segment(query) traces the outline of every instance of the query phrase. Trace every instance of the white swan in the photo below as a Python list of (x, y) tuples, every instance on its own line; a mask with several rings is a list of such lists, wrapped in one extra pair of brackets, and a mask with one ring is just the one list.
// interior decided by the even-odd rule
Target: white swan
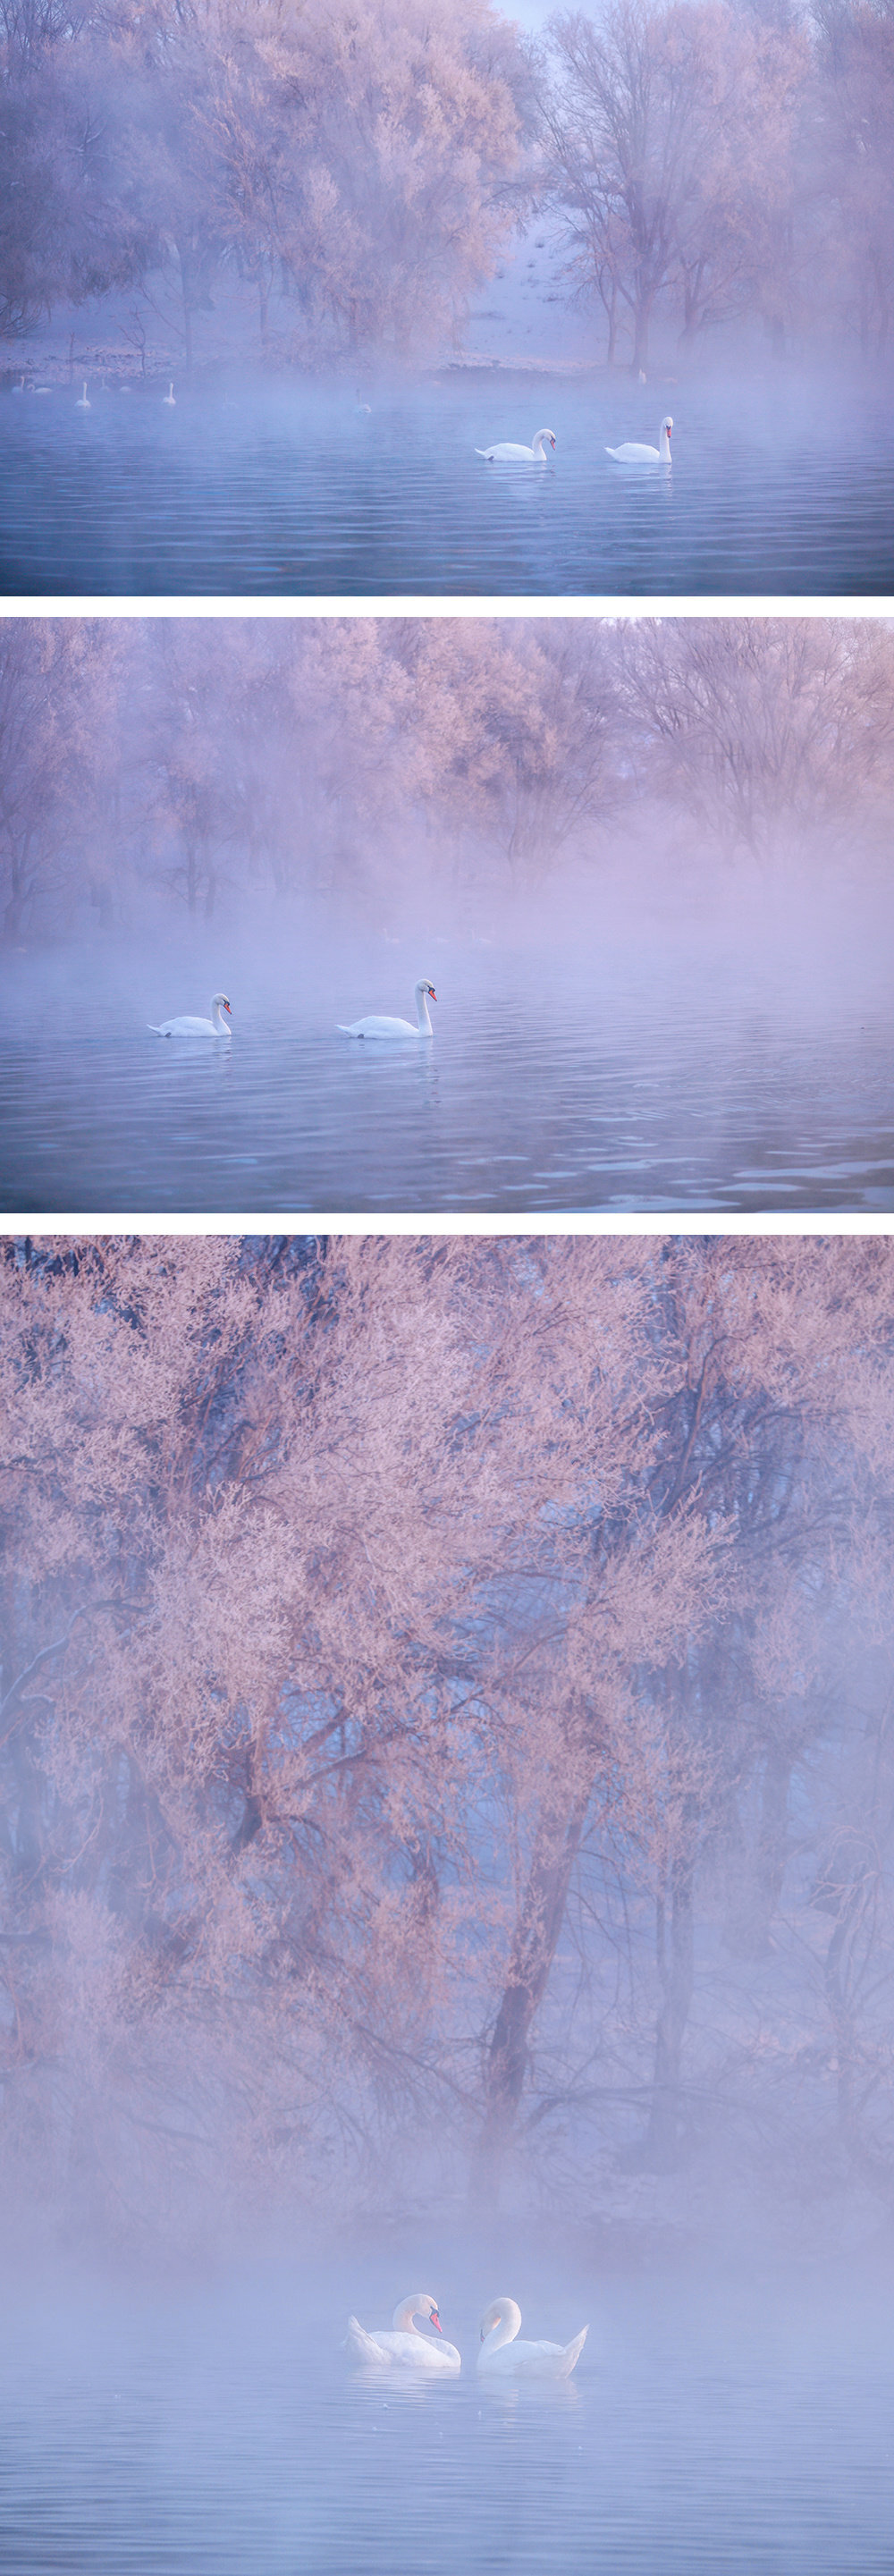
[(522, 2313), (512, 2298), (499, 2298), (487, 2309), (481, 2323), (481, 2345), (477, 2365), (479, 2373), (503, 2377), (531, 2377), (568, 2378), (576, 2365), (588, 2331), (587, 2325), (565, 2348), (550, 2341), (517, 2341)]
[[(437, 2304), (430, 2294), (415, 2293), (400, 2301), (395, 2309), (392, 2329), (367, 2332), (353, 2315), (349, 2317), (345, 2348), (355, 2360), (378, 2367), (396, 2367), (425, 2372), (457, 2374), (461, 2367), (460, 2353), (453, 2345), (444, 2341)], [(441, 2340), (437, 2342), (420, 2333), (415, 2324), (416, 2315), (424, 2317)]]
[(210, 1018), (189, 1015), (176, 1017), (161, 1024), (148, 1024), (152, 1032), (166, 1036), (220, 1037), (229, 1041), (232, 1033), (220, 1016), (223, 1011), (230, 1015), (231, 1007), (227, 998), (222, 992), (212, 997)]
[(430, 1038), (434, 1033), (428, 1010), (428, 998), (438, 999), (432, 983), (422, 979), (415, 986), (417, 1017), (416, 1024), (398, 1017), (369, 1015), (352, 1024), (337, 1024), (339, 1032), (360, 1039), (385, 1039), (411, 1037)]
[(168, 394), (162, 398), (165, 406), (175, 406), (175, 399), (173, 385), (171, 380)]
[(544, 463), (549, 462), (543, 442), (548, 441), (553, 451), (556, 446), (555, 434), (545, 427), (536, 433), (530, 446), (508, 442), (499, 443), (483, 451), (476, 448), (475, 453), (490, 461), (518, 461)]
[(619, 463), (636, 465), (671, 464), (670, 436), (673, 426), (673, 416), (666, 416), (661, 424), (658, 449), (646, 443), (627, 442), (616, 448), (607, 447), (605, 452)]
[(83, 392), (81, 397), (77, 398), (76, 407), (81, 408), (90, 408), (91, 406), (87, 392), (87, 381), (83, 380)]

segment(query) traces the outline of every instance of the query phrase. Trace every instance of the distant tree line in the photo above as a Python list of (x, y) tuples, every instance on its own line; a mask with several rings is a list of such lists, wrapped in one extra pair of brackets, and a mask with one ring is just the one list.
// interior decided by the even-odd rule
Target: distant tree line
[(569, 854), (597, 869), (649, 827), (660, 851), (697, 842), (722, 870), (743, 860), (765, 867), (792, 856), (815, 868), (861, 852), (869, 866), (886, 867), (894, 780), (894, 635), (887, 621), (747, 618), (701, 620), (7, 620), (0, 630), (0, 929), (7, 943), (103, 922), (125, 928), (150, 898), (210, 918), (223, 897), (257, 889), (276, 901), (295, 893), (406, 888), (427, 872), (525, 883), (545, 878)]
[(520, 212), (552, 209), (566, 243), (569, 289), (605, 320), (607, 358), (643, 366), (651, 320), (661, 312), (684, 339), (726, 320), (756, 316), (776, 344), (816, 328), (881, 352), (888, 341), (894, 292), (894, 11), (891, 0), (701, 0), (610, 0), (590, 14), (558, 14), (539, 46), (482, 0), (158, 0), (104, 0), (87, 9), (63, 0), (0, 0), (0, 336), (13, 342), (58, 307), (131, 288), (136, 344), (158, 291), (171, 292), (187, 364), (197, 321), (229, 276), (251, 296), (261, 349), (268, 347), (272, 299), (286, 298), (280, 353), (310, 367), (371, 350), (402, 357), (462, 329), (470, 296), (492, 272)]
[(894, 1255), (889, 1239), (368, 1239), (262, 1243), (215, 1238), (7, 1242), (0, 1265), (0, 1653), (0, 2171), (109, 2229), (211, 2207), (228, 2188), (241, 2225), (279, 2189), (306, 2202), (494, 2201), (507, 2177), (576, 2213), (610, 2211), (622, 2176), (688, 2171), (828, 2213), (855, 2192), (893, 2204), (892, 2013)]

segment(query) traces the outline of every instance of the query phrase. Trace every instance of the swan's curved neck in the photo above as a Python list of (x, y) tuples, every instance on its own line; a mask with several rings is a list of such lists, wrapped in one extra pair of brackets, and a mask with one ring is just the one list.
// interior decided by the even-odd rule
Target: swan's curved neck
[(417, 2316), (423, 2316), (427, 2323), (434, 2302), (424, 2294), (412, 2294), (397, 2304), (393, 2317), (393, 2326), (396, 2331), (417, 2332), (416, 2321)]
[(498, 2312), (493, 2326), (485, 2339), (485, 2348), (490, 2351), (495, 2351), (513, 2340), (518, 2334), (521, 2323), (521, 2311), (514, 2300), (504, 2299), (496, 2303)]
[(415, 994), (417, 1009), (417, 1024), (420, 1032), (433, 1035), (433, 1027), (430, 1019), (426, 989), (425, 985), (420, 982), (415, 986)]
[(212, 1004), (212, 1021), (216, 1033), (227, 1033), (227, 1025), (222, 1015), (220, 1005), (216, 997)]

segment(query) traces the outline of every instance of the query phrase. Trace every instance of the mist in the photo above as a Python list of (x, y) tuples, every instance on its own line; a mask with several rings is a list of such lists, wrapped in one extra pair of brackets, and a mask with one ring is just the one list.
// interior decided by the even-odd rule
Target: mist
[[(0, 333), (6, 344), (0, 585), (14, 595), (510, 595), (878, 595), (892, 590), (890, 393), (892, 76), (885, 11), (654, 7), (638, 0), (520, 25), (481, 0), (449, 0), (437, 11), (380, 0), (362, 12), (362, 37), (333, 9), (241, 7), (115, 9), (114, 21), (10, 3), (0, 14), (7, 171), (0, 196)], [(663, 416), (675, 418), (674, 468), (634, 492), (605, 452), (629, 440), (654, 443)], [(527, 443), (547, 418), (557, 440), (549, 471), (507, 479), (483, 469), (482, 450), (505, 439)]]
[[(890, 305), (890, 60), (884, 11), (665, 10), (624, 1), (588, 15), (501, 12), (480, 0), (454, 0), (437, 15), (379, 3), (352, 48), (345, 20), (327, 10), (241, 13), (228, 4), (173, 11), (161, 0), (150, 16), (123, 7), (112, 21), (9, 5), (0, 14), (7, 134), (0, 319), (7, 341), (23, 343), (54, 312), (76, 329), (79, 310), (114, 312), (118, 363), (140, 375), (175, 356), (189, 368), (214, 341), (220, 308), (236, 317), (247, 359), (309, 369), (381, 352), (389, 364), (457, 347), (474, 294), (495, 274), (519, 227), (546, 227), (561, 261), (551, 291), (584, 303), (596, 357), (644, 367), (652, 330), (685, 342), (753, 320), (776, 348), (839, 347), (842, 334), (866, 355), (885, 355)], [(632, 144), (631, 100), (642, 112)]]
[[(885, 2564), (893, 2162), (890, 2126), (890, 1242), (886, 1239), (388, 1239), (7, 1239), (2, 1265), (3, 1769), (2, 2120), (7, 2510), (18, 2565), (238, 2570), (426, 2564), (616, 2565), (667, 2570), (765, 2552), (781, 2571)], [(342, 2346), (349, 2313), (375, 2331), (415, 2282), (434, 2295), (463, 2367), (455, 2379), (357, 2371)], [(482, 2310), (508, 2291), (530, 2336), (588, 2337), (570, 2382), (489, 2384), (474, 2373)]]
[[(10, 1211), (345, 1211), (889, 1205), (888, 1016), (891, 950), (889, 847), (894, 664), (887, 620), (105, 620), (7, 621), (2, 648), (3, 1202)], [(338, 1033), (369, 1011), (413, 1016), (419, 976), (436, 987), (431, 1045), (369, 1055)], [(214, 992), (229, 996), (233, 1045), (202, 1050), (158, 1040), (159, 1021), (208, 1010)]]

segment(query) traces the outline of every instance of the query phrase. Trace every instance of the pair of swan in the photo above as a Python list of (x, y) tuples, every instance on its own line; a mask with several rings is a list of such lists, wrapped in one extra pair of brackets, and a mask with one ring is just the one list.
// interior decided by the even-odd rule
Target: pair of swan
[(415, 1024), (402, 1018), (379, 1015), (368, 1015), (352, 1024), (337, 1024), (339, 1033), (359, 1039), (375, 1039), (432, 1038), (434, 1033), (428, 1009), (428, 999), (437, 1000), (434, 986), (425, 979), (420, 979), (415, 985), (415, 996), (417, 1016)]
[[(671, 464), (670, 436), (673, 426), (673, 416), (665, 416), (659, 431), (659, 444), (657, 448), (646, 443), (627, 442), (617, 447), (606, 447), (606, 453), (617, 462), (627, 465)], [(554, 450), (556, 446), (555, 434), (545, 427), (536, 433), (530, 446), (508, 442), (499, 443), (485, 450), (475, 450), (476, 454), (491, 462), (523, 462), (548, 463), (545, 442)]]
[(605, 452), (616, 461), (625, 465), (637, 465), (672, 464), (670, 438), (674, 419), (668, 415), (662, 421), (659, 434), (659, 445), (657, 449), (649, 444), (637, 442), (627, 442), (616, 448), (607, 447)]
[[(397, 2303), (392, 2328), (368, 2333), (352, 2315), (349, 2319), (346, 2348), (356, 2360), (377, 2367), (395, 2367), (439, 2374), (459, 2374), (462, 2356), (453, 2344), (433, 2341), (417, 2329), (416, 2317), (424, 2318), (439, 2337), (443, 2337), (437, 2303), (428, 2293), (416, 2293)], [(515, 2300), (505, 2297), (493, 2301), (482, 2318), (477, 2368), (480, 2375), (501, 2378), (533, 2378), (568, 2379), (577, 2364), (588, 2330), (587, 2325), (564, 2347), (547, 2340), (518, 2340), (522, 2314)]]
[[(428, 999), (437, 1000), (434, 986), (426, 979), (420, 979), (415, 988), (417, 1015), (416, 1024), (397, 1017), (371, 1015), (347, 1026), (339, 1024), (340, 1032), (359, 1039), (432, 1038), (434, 1033), (428, 1010)], [(226, 995), (220, 991), (212, 997), (210, 1018), (187, 1015), (172, 1018), (161, 1024), (148, 1024), (153, 1033), (171, 1037), (223, 1038), (229, 1040), (231, 1032), (221, 1014), (231, 1017), (231, 1006)]]
[(186, 1015), (173, 1018), (161, 1024), (148, 1024), (151, 1032), (169, 1037), (230, 1038), (231, 1032), (221, 1015), (224, 1011), (230, 1018), (231, 1006), (225, 994), (217, 993), (212, 997), (210, 1018)]

